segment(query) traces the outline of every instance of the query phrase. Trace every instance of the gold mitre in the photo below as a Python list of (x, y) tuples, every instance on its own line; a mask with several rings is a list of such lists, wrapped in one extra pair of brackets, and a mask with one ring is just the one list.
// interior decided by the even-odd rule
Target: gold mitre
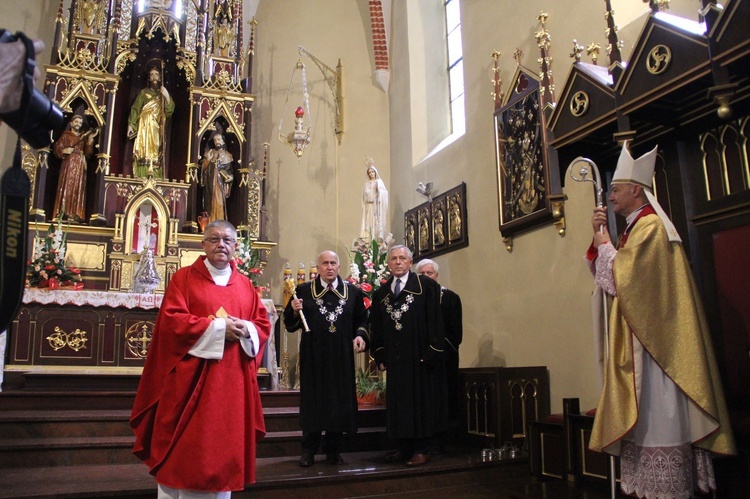
[(635, 160), (631, 155), (627, 147), (627, 141), (623, 145), (611, 184), (628, 183), (638, 184), (650, 190), (652, 189), (652, 183), (654, 172), (658, 146)]

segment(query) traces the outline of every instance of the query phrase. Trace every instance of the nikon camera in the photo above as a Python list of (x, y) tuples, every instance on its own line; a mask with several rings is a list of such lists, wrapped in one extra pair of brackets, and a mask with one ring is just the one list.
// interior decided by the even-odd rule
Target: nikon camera
[(63, 114), (61, 109), (40, 91), (34, 87), (35, 53), (31, 40), (21, 32), (14, 34), (0, 28), (0, 43), (11, 43), (22, 40), (26, 47), (26, 64), (23, 72), (20, 76), (23, 80), (23, 93), (20, 108), (14, 111), (6, 113), (0, 113), (0, 120), (8, 124), (23, 140), (36, 149), (48, 146), (51, 141), (50, 131), (61, 128), (63, 123)]

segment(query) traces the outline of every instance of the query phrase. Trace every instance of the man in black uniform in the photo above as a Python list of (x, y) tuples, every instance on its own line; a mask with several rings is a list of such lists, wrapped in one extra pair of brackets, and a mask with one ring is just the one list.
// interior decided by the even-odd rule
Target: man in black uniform
[[(331, 251), (323, 251), (317, 259), (318, 278), (300, 285), (296, 289), (297, 299), (290, 300), (284, 311), (284, 321), (287, 331), (292, 332), (302, 329), (300, 345), (300, 424), (303, 431), (302, 454), (299, 463), (303, 468), (314, 464), (314, 456), (321, 444), (321, 433), (325, 431), (323, 446), (327, 462), (331, 464), (344, 464), (340, 452), (340, 445), (343, 433), (355, 433), (357, 405), (355, 390), (354, 351), (360, 352), (365, 350), (367, 334), (366, 324), (367, 314), (361, 290), (338, 276), (339, 256)], [(305, 332), (301, 312), (310, 328)]]
[[(449, 427), (454, 429), (459, 427), (459, 412), (461, 400), (461, 391), (459, 379), (459, 349), (462, 339), (462, 306), (460, 297), (456, 293), (441, 285), (441, 306), (444, 323), (446, 340), (445, 356), (446, 372), (448, 391)], [(423, 259), (417, 265), (417, 273), (429, 277), (438, 283), (439, 265), (431, 259)], [(439, 438), (430, 449), (432, 455), (441, 452), (444, 438)]]
[(440, 302), (440, 287), (434, 280), (417, 275), (409, 270), (412, 264), (412, 253), (406, 246), (398, 245), (389, 250), (388, 265), (393, 277), (374, 293), (370, 313), (371, 349), (373, 358), (380, 369), (388, 371), (388, 381), (386, 410), (388, 435), (397, 442), (399, 450), (385, 456), (388, 462), (406, 461), (407, 466), (417, 466), (425, 464), (430, 460), (428, 449), (431, 438), (446, 430), (448, 411), (444, 402), (447, 392), (443, 354), (445, 338)]

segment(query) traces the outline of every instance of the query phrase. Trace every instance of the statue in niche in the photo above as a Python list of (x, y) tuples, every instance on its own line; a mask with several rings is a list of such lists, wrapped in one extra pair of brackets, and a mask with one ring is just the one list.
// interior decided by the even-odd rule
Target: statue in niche
[(461, 210), (459, 204), (460, 197), (456, 196), (450, 198), (449, 203), (449, 237), (451, 241), (458, 240), (461, 236), (462, 225)]
[(225, 57), (229, 55), (230, 47), (236, 42), (236, 31), (233, 24), (233, 12), (230, 6), (225, 1), (218, 4), (214, 13), (214, 37), (213, 41), (214, 47), (214, 53)]
[(415, 229), (413, 221), (410, 219), (407, 224), (405, 241), (407, 246), (412, 252), (416, 252), (415, 239)]
[(166, 122), (174, 112), (175, 104), (169, 93), (162, 84), (163, 79), (159, 68), (151, 67), (148, 72), (148, 83), (138, 94), (131, 108), (128, 123), (127, 137), (134, 140), (133, 151), (133, 172), (135, 177), (149, 177), (164, 178), (164, 170), (165, 128)]
[(80, 28), (83, 33), (92, 34), (96, 32), (99, 20), (100, 13), (102, 12), (102, 4), (101, 0), (81, 0), (80, 7), (80, 16), (81, 24)]
[(203, 189), (203, 210), (207, 213), (211, 220), (227, 220), (226, 200), (230, 195), (234, 179), (233, 170), (233, 156), (227, 149), (225, 138), (221, 128), (217, 123), (216, 130), (208, 140), (201, 164), (201, 185)]
[(388, 192), (375, 167), (373, 159), (368, 157), (365, 162), (367, 169), (367, 179), (363, 187), (362, 204), (362, 215), (360, 237), (369, 243), (372, 239), (379, 241), (388, 241), (391, 235), (387, 230), (386, 224), (388, 213)]
[(433, 220), (433, 242), (434, 246), (440, 246), (444, 244), (445, 240), (444, 229), (443, 230), (444, 222), (444, 216), (442, 208), (438, 208), (435, 212)]
[(426, 216), (421, 218), (420, 222), (419, 237), (419, 252), (427, 251), (429, 248), (429, 223)]
[(60, 136), (53, 146), (54, 155), (62, 160), (58, 185), (53, 211), (54, 217), (64, 217), (71, 221), (85, 223), (85, 211), (87, 168), (87, 159), (91, 157), (94, 151), (94, 138), (99, 134), (96, 128), (83, 132), (83, 115), (75, 114), (71, 119), (66, 129)]

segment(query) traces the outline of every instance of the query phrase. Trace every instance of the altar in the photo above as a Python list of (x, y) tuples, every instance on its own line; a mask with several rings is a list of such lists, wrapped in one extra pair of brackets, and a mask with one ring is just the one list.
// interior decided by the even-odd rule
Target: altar
[[(70, 10), (55, 19), (57, 33), (45, 71), (44, 95), (60, 106), (65, 116), (63, 129), (52, 131), (52, 146), (36, 150), (24, 146), (22, 164), (32, 183), (27, 242), (31, 264), (21, 307), (7, 332), (0, 336), (0, 372), (54, 372), (138, 375), (142, 371), (162, 296), (173, 274), (202, 255), (202, 232), (212, 220), (228, 220), (237, 228), (241, 251), (237, 254), (243, 273), (256, 280), (275, 244), (269, 240), (265, 190), (268, 151), (265, 145), (258, 155), (252, 148), (252, 115), (254, 100), (251, 75), (255, 23), (246, 23), (240, 0), (213, 2), (199, 9), (197, 3), (119, 0), (96, 2), (97, 10), (86, 10), (84, 2), (73, 0)], [(274, 334), (263, 353), (262, 376), (270, 378), (269, 389), (278, 387)], [(146, 254), (150, 262), (155, 294), (134, 294), (137, 272)], [(58, 289), (73, 282), (58, 277), (74, 268), (78, 291)], [(271, 300), (263, 300), (273, 325), (278, 315)]]
[[(111, 374), (140, 374), (150, 345), (157, 314), (163, 298), (162, 294), (143, 294), (106, 291), (76, 291), (27, 288), (24, 293), (23, 302), (17, 317), (13, 322), (8, 336), (5, 372), (53, 372)], [(278, 315), (272, 299), (263, 299), (271, 325), (272, 333), (264, 350), (261, 372), (270, 374), (272, 389), (278, 386), (278, 374), (274, 330)]]

